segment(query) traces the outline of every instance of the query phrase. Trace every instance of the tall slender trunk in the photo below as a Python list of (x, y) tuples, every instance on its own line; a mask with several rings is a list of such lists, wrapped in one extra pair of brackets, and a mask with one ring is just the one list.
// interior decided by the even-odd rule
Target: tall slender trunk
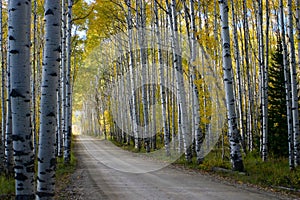
[[(11, 103), (11, 99), (10, 95), (8, 95), (7, 95), (6, 106), (6, 114), (5, 137), (5, 166), (7, 174), (13, 174), (14, 170), (13, 169), (13, 152), (12, 133), (12, 122)], [(9, 60), (10, 62), (10, 57), (8, 54), (7, 64), (8, 68), (7, 66), (6, 77), (7, 75), (6, 82), (6, 88), (7, 94), (11, 93), (10, 92), (11, 85), (10, 82), (10, 77), (11, 75), (9, 65), (10, 67)]]
[(259, 63), (261, 76), (260, 79), (261, 101), (261, 124), (262, 122), (261, 129), (261, 148), (262, 158), (265, 162), (267, 160), (268, 152), (267, 145), (268, 147), (268, 142), (267, 138), (268, 134), (268, 107), (267, 90), (267, 70), (265, 65), (264, 52), (264, 39), (263, 34), (264, 36), (263, 27), (263, 5), (262, 0), (258, 0), (258, 32), (259, 52)]
[[(156, 122), (156, 106), (154, 106), (156, 102), (156, 92), (157, 86), (154, 84), (152, 84), (149, 89), (150, 90), (149, 99), (149, 105), (152, 105), (151, 112), (151, 124), (150, 128), (151, 132), (150, 138), (151, 136), (150, 144), (151, 142), (151, 148), (155, 151), (157, 147), (156, 140), (157, 129)], [(150, 66), (148, 74), (149, 79), (153, 83), (158, 80), (157, 79), (158, 74), (157, 73), (157, 67), (156, 62), (157, 64), (156, 53), (156, 45), (155, 41), (156, 37), (156, 33), (155, 24), (156, 20), (155, 11), (153, 17), (152, 15), (151, 24), (151, 29), (154, 30), (151, 34), (151, 40), (150, 38), (151, 44), (151, 49), (152, 63)], [(154, 5), (155, 1), (153, 1), (153, 11), (154, 9)], [(153, 75), (150, 74), (152, 73)]]
[(294, 147), (293, 136), (293, 119), (291, 107), (291, 93), (290, 76), (290, 72), (288, 62), (288, 56), (286, 40), (286, 36), (284, 24), (284, 13), (283, 0), (280, 0), (279, 4), (280, 8), (280, 12), (281, 36), (283, 59), (284, 75), (285, 83), (286, 101), (287, 117), (288, 135), (289, 155), (289, 165), (290, 169), (294, 169), (295, 168), (294, 157), (294, 150), (293, 145)]
[(157, 39), (158, 47), (158, 53), (159, 73), (160, 80), (159, 84), (160, 90), (161, 106), (162, 110), (161, 109), (162, 115), (163, 124), (164, 138), (164, 143), (166, 151), (166, 155), (169, 156), (170, 154), (170, 147), (169, 143), (170, 143), (169, 139), (170, 135), (169, 128), (167, 124), (167, 118), (166, 111), (167, 113), (166, 102), (166, 93), (165, 88), (163, 85), (165, 81), (164, 80), (164, 73), (163, 62), (162, 47), (162, 43), (161, 45), (162, 40), (159, 25), (158, 10), (156, 1), (154, 1), (154, 5), (155, 23), (155, 31)]
[[(269, 28), (270, 24), (269, 13), (270, 12), (269, 7), (269, 2), (270, 1), (266, 0), (266, 21), (265, 40), (265, 52), (263, 52), (264, 62), (264, 82), (264, 99), (266, 120), (265, 141), (266, 145), (264, 146), (268, 147), (268, 103), (268, 85), (269, 80), (268, 76), (269, 60)], [(267, 150), (264, 151), (268, 151), (268, 148)], [(266, 159), (264, 158), (263, 158), (264, 160)], [(263, 154), (264, 156), (264, 153)]]
[(33, 20), (33, 52), (32, 69), (32, 73), (31, 84), (32, 90), (31, 88), (32, 113), (32, 128), (33, 140), (33, 144), (34, 154), (36, 154), (37, 150), (37, 146), (36, 148), (37, 143), (36, 124), (36, 60), (37, 58), (36, 53), (37, 37), (36, 39), (37, 27), (37, 0), (34, 0)]
[(247, 7), (247, 0), (244, 0), (243, 3), (243, 18), (244, 38), (244, 48), (245, 54), (244, 59), (245, 57), (245, 63), (247, 78), (248, 94), (247, 113), (247, 119), (246, 117), (247, 125), (247, 136), (248, 150), (251, 152), (253, 149), (253, 143), (252, 126), (253, 120), (252, 122), (253, 102), (253, 95), (252, 91), (250, 71), (249, 60), (249, 49), (248, 51), (249, 45), (249, 30), (248, 26)]
[(62, 0), (61, 4), (62, 10), (62, 17), (61, 24), (62, 28), (61, 47), (61, 89), (60, 87), (61, 93), (61, 109), (62, 111), (61, 116), (61, 120), (62, 142), (63, 147), (62, 148), (65, 146), (65, 137), (66, 133), (65, 130), (66, 122), (65, 118), (66, 108), (66, 33), (67, 29), (66, 24), (66, 0)]
[(202, 130), (200, 124), (201, 120), (200, 115), (200, 110), (198, 88), (196, 84), (195, 85), (197, 69), (196, 64), (197, 46), (197, 42), (196, 37), (195, 35), (197, 31), (196, 26), (195, 19), (194, 4), (194, 0), (190, 0), (190, 8), (191, 28), (191, 36), (190, 34), (191, 42), (191, 56), (190, 65), (192, 69), (191, 75), (192, 81), (192, 86), (193, 104), (194, 104), (192, 109), (193, 109), (194, 132), (195, 138), (195, 148), (197, 156), (197, 162), (198, 164), (202, 163), (203, 159), (203, 157), (201, 154), (201, 147), (204, 139), (203, 136)]
[(166, 1), (169, 8), (170, 15), (170, 19), (171, 33), (173, 49), (173, 62), (176, 73), (176, 77), (177, 89), (178, 92), (177, 97), (177, 102), (180, 107), (181, 129), (183, 141), (183, 145), (185, 153), (185, 157), (187, 162), (191, 162), (192, 157), (190, 144), (191, 146), (191, 134), (189, 131), (188, 119), (186, 118), (188, 117), (186, 99), (186, 93), (184, 87), (183, 73), (182, 64), (181, 52), (180, 48), (178, 32), (178, 24), (177, 17), (176, 4), (176, 0), (172, 0), (170, 5), (169, 5), (168, 1)]
[(149, 139), (149, 123), (148, 104), (147, 100), (148, 98), (147, 89), (147, 85), (144, 83), (147, 83), (147, 73), (146, 73), (148, 68), (147, 59), (147, 40), (145, 31), (146, 27), (146, 15), (145, 0), (137, 0), (136, 5), (137, 3), (137, 22), (138, 40), (140, 48), (140, 53), (141, 73), (142, 99), (143, 109), (144, 131), (144, 140), (146, 151), (146, 152), (150, 152)]
[[(155, 94), (157, 89), (155, 84), (153, 84), (151, 88), (152, 94), (151, 98), (152, 104), (152, 130), (151, 128), (152, 134), (152, 145), (151, 145), (154, 150), (156, 150), (157, 146), (156, 141), (157, 136), (156, 135), (157, 131), (156, 120), (157, 122), (156, 115), (156, 110), (154, 105), (156, 100), (156, 96)], [(156, 75), (153, 76), (153, 80), (157, 80), (157, 78), (156, 65), (152, 65), (152, 73)], [(155, 63), (155, 57), (153, 57), (154, 61), (153, 63)]]
[(73, 0), (68, 0), (67, 21), (67, 25), (66, 46), (66, 81), (65, 79), (66, 95), (65, 116), (64, 115), (65, 122), (64, 133), (65, 131), (64, 152), (64, 161), (65, 163), (69, 163), (71, 159), (71, 150), (72, 130), (71, 131), (72, 124), (72, 119), (71, 115), (72, 111), (71, 102), (72, 95), (71, 86), (71, 50), (72, 50), (71, 46), (71, 42), (72, 22), (72, 12)]
[(64, 75), (66, 74), (64, 72), (65, 68), (65, 37), (66, 33), (65, 22), (65, 2), (66, 1), (62, 0), (60, 5), (61, 9), (61, 25), (60, 23), (61, 29), (61, 35), (60, 42), (61, 46), (60, 59), (60, 64), (58, 74), (58, 78), (57, 99), (57, 117), (56, 144), (56, 153), (58, 157), (62, 157), (63, 155), (63, 149), (64, 143), (63, 145), (64, 137), (63, 139), (64, 131), (64, 107), (65, 97), (64, 93), (65, 89), (65, 85), (64, 83), (65, 79)]
[[(194, 63), (191, 62), (193, 54), (192, 49), (192, 45), (193, 45), (191, 41), (193, 39), (191, 38), (192, 32), (191, 34), (190, 20), (191, 16), (190, 15), (190, 11), (185, 1), (182, 1), (183, 4), (184, 16), (187, 38), (188, 47), (190, 55), (190, 59), (188, 65), (188, 69), (186, 75), (188, 80), (188, 84), (189, 86), (186, 92), (186, 97), (187, 105), (191, 105), (187, 107), (187, 118), (189, 130), (191, 133), (191, 150), (192, 152), (196, 151), (196, 147), (197, 141), (195, 141), (195, 136), (196, 138), (195, 131), (195, 123), (196, 119), (194, 119), (195, 115), (195, 110), (194, 91), (194, 83), (193, 78), (194, 78), (192, 74), (194, 73), (193, 68)], [(180, 48), (182, 45), (182, 27), (181, 23), (179, 23), (179, 46)], [(179, 17), (179, 22), (182, 20)]]
[(238, 121), (240, 133), (242, 137), (241, 139), (242, 145), (244, 152), (246, 152), (246, 138), (244, 125), (243, 120), (244, 114), (242, 106), (243, 105), (242, 98), (242, 78), (240, 62), (240, 53), (239, 46), (237, 29), (236, 22), (235, 10), (234, 9), (235, 4), (233, 0), (231, 0), (232, 21), (233, 27), (233, 31), (234, 47), (236, 66), (237, 86), (237, 95), (238, 115)]
[[(138, 84), (141, 83), (141, 77), (139, 72), (140, 72), (139, 66), (137, 62), (137, 59), (134, 59), (135, 65), (134, 74), (134, 78), (135, 82), (134, 89), (135, 90), (134, 92), (136, 100), (136, 119), (138, 134), (138, 150), (140, 150), (142, 146), (142, 142), (143, 134), (144, 134), (139, 125), (141, 124), (142, 120), (142, 113), (140, 112), (141, 110), (141, 105), (139, 102), (139, 100), (141, 96), (141, 92), (138, 88), (138, 90), (136, 90)], [(136, 34), (133, 41), (137, 41)], [(133, 54), (134, 58), (138, 54)], [(133, 51), (134, 53), (134, 48)]]
[(299, 123), (298, 96), (297, 85), (298, 87), (297, 78), (296, 64), (295, 53), (294, 39), (293, 20), (292, 0), (288, 0), (288, 18), (287, 27), (289, 44), (290, 50), (289, 54), (290, 56), (289, 61), (290, 59), (290, 72), (291, 84), (292, 102), (292, 106), (293, 126), (293, 131), (294, 153), (294, 157), (295, 167), (299, 165), (300, 165), (300, 142)]
[[(172, 108), (172, 143), (173, 147), (172, 150), (175, 151), (176, 147), (176, 142), (178, 142), (178, 149), (180, 153), (181, 151), (181, 145), (180, 147), (181, 142), (180, 137), (181, 133), (179, 129), (179, 124), (178, 122), (177, 133), (177, 138), (176, 135), (176, 122), (175, 118), (176, 108), (176, 98), (175, 94), (170, 94), (170, 105), (167, 105), (167, 106)], [(170, 74), (170, 79), (172, 84), (175, 85), (175, 70), (172, 70)], [(180, 112), (178, 112), (178, 115), (177, 117), (179, 120), (180, 116)]]
[(62, 127), (63, 129), (62, 118), (62, 94), (61, 87), (62, 83), (61, 78), (61, 64), (58, 71), (58, 80), (57, 97), (57, 120), (56, 125), (57, 123), (56, 138), (56, 153), (58, 157), (62, 157), (63, 147), (63, 134)]
[(31, 3), (26, 0), (21, 0), (19, 1), (9, 1), (8, 10), (9, 8), (8, 24), (9, 30), (8, 35), (9, 41), (9, 65), (11, 76), (11, 88), (9, 94), (11, 98), (12, 120), (13, 125), (12, 129), (13, 149), (14, 149), (15, 175), (16, 199), (34, 199), (34, 158), (32, 142), (32, 134), (30, 114), (30, 72), (31, 68), (30, 63), (30, 27)]
[(57, 111), (57, 98), (58, 80), (60, 60), (61, 44), (61, 15), (60, 0), (46, 0), (44, 4), (45, 16), (45, 42), (43, 63), (41, 95), (40, 128), (39, 140), (38, 163), (37, 191), (36, 198), (39, 199), (51, 199), (54, 195), (56, 157), (56, 145)]
[(2, 74), (1, 79), (1, 120), (1, 126), (0, 145), (0, 171), (2, 171), (4, 167), (4, 155), (5, 147), (4, 149), (5, 141), (5, 121), (6, 115), (5, 117), (6, 112), (5, 105), (5, 67), (4, 62), (3, 35), (2, 22), (3, 24), (2, 0), (0, 0), (0, 45), (1, 63), (1, 70)]
[(128, 9), (127, 17), (128, 35), (129, 55), (129, 63), (130, 81), (131, 93), (131, 97), (132, 113), (131, 111), (132, 119), (133, 133), (135, 145), (135, 148), (138, 149), (139, 147), (139, 136), (137, 120), (137, 116), (136, 99), (135, 88), (134, 71), (133, 42), (133, 27), (132, 23), (131, 6), (131, 0), (126, 0), (127, 9)]
[(237, 127), (237, 122), (235, 110), (235, 103), (233, 88), (233, 78), (232, 65), (230, 49), (230, 39), (228, 21), (228, 12), (229, 10), (227, 0), (219, 0), (221, 20), (222, 31), (221, 32), (222, 35), (223, 65), (224, 81), (226, 97), (226, 101), (228, 116), (229, 137), (230, 147), (230, 157), (232, 165), (233, 170), (240, 171), (244, 170), (243, 162), (241, 152), (240, 140), (240, 136)]

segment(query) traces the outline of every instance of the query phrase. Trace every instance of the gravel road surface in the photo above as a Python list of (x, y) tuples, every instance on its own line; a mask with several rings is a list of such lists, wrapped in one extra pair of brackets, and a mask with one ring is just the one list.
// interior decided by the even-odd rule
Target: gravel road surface
[(137, 200), (149, 200), (180, 199), (211, 200), (260, 200), (283, 199), (291, 199), (284, 196), (280, 196), (276, 193), (266, 191), (251, 187), (248, 187), (243, 184), (231, 184), (225, 181), (222, 181), (211, 176), (191, 170), (182, 169), (175, 166), (169, 165), (141, 157), (134, 153), (125, 151), (114, 145), (108, 141), (97, 139), (87, 136), (78, 136), (75, 141), (76, 145), (75, 152), (77, 155), (79, 166), (73, 179), (73, 183), (60, 199), (86, 199)]

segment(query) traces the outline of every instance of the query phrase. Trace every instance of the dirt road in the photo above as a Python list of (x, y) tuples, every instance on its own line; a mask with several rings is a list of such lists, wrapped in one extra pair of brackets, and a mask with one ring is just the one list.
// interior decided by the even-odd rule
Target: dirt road
[(120, 199), (125, 200), (145, 200), (184, 199), (211, 200), (254, 200), (289, 199), (284, 197), (280, 197), (273, 193), (269, 193), (241, 185), (232, 185), (218, 180), (210, 176), (195, 172), (181, 169), (156, 162), (142, 158), (133, 153), (130, 153), (115, 146), (108, 141), (99, 140), (86, 136), (79, 136), (76, 141), (77, 145), (76, 152), (81, 167), (81, 176), (87, 181), (83, 181), (80, 190), (83, 190), (82, 195), (82, 199), (107, 199), (116, 200)]

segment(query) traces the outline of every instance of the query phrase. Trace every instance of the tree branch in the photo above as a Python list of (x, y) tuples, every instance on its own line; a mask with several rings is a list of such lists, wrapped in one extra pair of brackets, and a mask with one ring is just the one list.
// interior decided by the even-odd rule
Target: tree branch
[(94, 8), (94, 5), (89, 12), (84, 16), (76, 18), (73, 19), (72, 22), (85, 19), (86, 18), (89, 16), (91, 16), (89, 15), (93, 12)]

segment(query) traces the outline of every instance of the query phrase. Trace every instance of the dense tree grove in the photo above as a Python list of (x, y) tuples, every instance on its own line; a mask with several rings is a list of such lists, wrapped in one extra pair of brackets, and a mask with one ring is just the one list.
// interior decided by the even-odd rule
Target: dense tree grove
[(290, 170), (295, 169), (300, 163), (299, 102), (298, 83), (300, 56), (300, 17), (299, 1), (285, 0), (272, 1), (234, 0), (206, 1), (202, 0), (92, 0), (19, 1), (0, 1), (1, 96), (0, 173), (15, 177), (16, 199), (51, 199), (54, 195), (55, 170), (57, 157), (63, 157), (65, 164), (70, 164), (72, 134), (81, 133), (112, 140), (120, 145), (131, 147), (135, 152), (154, 153), (175, 160), (181, 157), (188, 163), (202, 164), (205, 157), (210, 151), (220, 152), (225, 162), (230, 162), (233, 170), (244, 171), (243, 156), (257, 152), (266, 163), (270, 157), (282, 157), (289, 160)]
[[(299, 110), (297, 96), (293, 87), (297, 86), (295, 66), (300, 62), (293, 55), (298, 55), (295, 49), (298, 45), (295, 19), (291, 12), (296, 11), (295, 2), (285, 1), (272, 2), (256, 1), (167, 1), (103, 1), (99, 0), (89, 3), (93, 10), (86, 23), (87, 28), (84, 40), (85, 58), (79, 68), (78, 85), (75, 84), (74, 107), (81, 112), (76, 120), (82, 133), (99, 136), (108, 134), (112, 139), (124, 145), (132, 145), (139, 151), (149, 151), (149, 142), (151, 152), (161, 148), (166, 150), (166, 155), (171, 156), (177, 151), (185, 154), (187, 162), (191, 162), (194, 154), (199, 163), (216, 142), (221, 149), (224, 158), (228, 153), (234, 169), (243, 171), (242, 156), (252, 152), (260, 152), (263, 160), (267, 161), (269, 156), (290, 156), (290, 169), (297, 166), (299, 151), (298, 115), (295, 110)], [(218, 112), (224, 112), (228, 118), (228, 124), (221, 116), (217, 117)], [(287, 56), (281, 60), (280, 55)], [(153, 136), (149, 141), (148, 135)], [(174, 147), (176, 151), (170, 152)]]
[[(57, 145), (56, 138), (63, 135), (62, 130), (72, 130), (64, 126), (71, 127), (71, 119), (67, 125), (63, 123), (61, 118), (58, 118), (58, 110), (64, 110), (64, 114), (70, 119), (71, 113), (71, 109), (65, 110), (66, 104), (56, 103), (59, 102), (66, 102), (65, 97), (71, 98), (71, 87), (67, 90), (62, 90), (58, 85), (60, 79), (62, 61), (61, 57), (62, 49), (62, 27), (68, 32), (68, 48), (64, 47), (65, 56), (69, 63), (64, 63), (66, 69), (70, 69), (68, 74), (75, 73), (71, 68), (71, 26), (66, 27), (62, 25), (62, 13), (71, 17), (72, 13), (70, 11), (72, 4), (69, 5), (69, 10), (61, 9), (68, 6), (59, 1), (46, 1), (44, 2), (23, 0), (25, 1), (1, 1), (1, 36), (2, 92), (1, 117), (2, 121), (1, 132), (1, 155), (0, 173), (8, 176), (14, 176), (15, 180), (15, 199), (51, 199), (54, 195), (55, 168), (57, 155), (56, 150)], [(69, 146), (62, 148), (68, 151), (66, 159), (66, 163), (70, 162), (70, 143), (71, 137), (64, 137), (64, 143)], [(57, 96), (58, 92), (66, 93), (68, 91), (67, 95)], [(73, 84), (72, 80), (69, 75), (68, 85)], [(36, 176), (35, 165), (38, 169), (37, 174), (37, 185), (36, 182)], [(63, 128), (57, 130), (58, 124)], [(69, 20), (69, 24), (73, 23)]]

